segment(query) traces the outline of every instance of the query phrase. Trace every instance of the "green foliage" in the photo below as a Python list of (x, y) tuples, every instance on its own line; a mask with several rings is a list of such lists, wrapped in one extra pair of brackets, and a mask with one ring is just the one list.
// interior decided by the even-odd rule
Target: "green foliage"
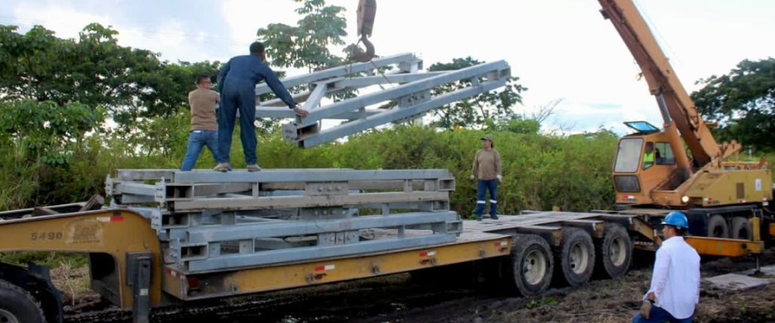
[(68, 154), (74, 149), (78, 149), (86, 133), (97, 129), (102, 122), (104, 112), (99, 109), (93, 110), (79, 103), (69, 103), (61, 107), (50, 101), (41, 102), (30, 100), (8, 103), (0, 103), (0, 114), (4, 116), (0, 121), (0, 136), (6, 144), (11, 144), (16, 147), (13, 155), (21, 161), (36, 161), (53, 166), (68, 164), (72, 156)]
[(47, 266), (51, 268), (57, 267), (61, 264), (65, 263), (73, 267), (82, 267), (87, 265), (89, 260), (86, 254), (75, 254), (51, 252), (8, 252), (6, 253), (0, 253), (0, 262), (14, 264), (22, 266), (26, 266), (31, 262), (35, 263), (35, 264)]
[[(505, 86), (501, 89), (480, 94), (473, 98), (465, 99), (433, 110), (434, 120), (432, 125), (440, 128), (453, 129), (457, 126), (463, 127), (482, 126), (488, 121), (497, 122), (503, 122), (518, 117), (512, 106), (522, 102), (521, 93), (528, 89), (517, 83), (518, 77), (511, 77)], [(453, 59), (452, 63), (437, 63), (430, 66), (429, 71), (444, 71), (461, 69), (483, 63), (470, 57)], [(471, 86), (472, 80), (465, 80), (446, 85), (432, 91), (434, 96)]]
[(709, 120), (719, 122), (721, 126), (717, 133), (721, 140), (727, 140), (736, 139), (746, 145), (751, 145), (762, 151), (775, 151), (775, 143), (772, 139), (772, 135), (775, 131), (775, 58), (769, 58), (765, 60), (756, 61), (744, 60), (726, 75), (715, 76), (699, 81), (704, 87), (690, 96), (705, 117)]
[(531, 309), (540, 307), (544, 306), (548, 306), (550, 307), (558, 305), (558, 301), (552, 297), (543, 297), (539, 299), (533, 299), (528, 302), (525, 306), (527, 307), (525, 308)]
[(307, 68), (311, 71), (317, 69), (326, 68), (340, 64), (344, 61), (342, 57), (332, 54), (329, 49), (330, 45), (339, 46), (345, 44), (343, 37), (347, 36), (346, 27), (346, 20), (342, 14), (345, 10), (343, 7), (330, 5), (326, 7), (325, 0), (293, 0), (303, 5), (295, 11), (304, 17), (294, 26), (278, 23), (270, 24), (265, 28), (260, 28), (257, 32), (257, 36), (266, 46), (267, 55), (272, 58), (274, 65), (282, 67)]
[[(564, 210), (587, 211), (591, 209), (610, 208), (613, 204), (614, 193), (610, 177), (610, 170), (617, 141), (617, 137), (609, 132), (590, 133), (565, 137), (545, 136), (533, 133), (517, 133), (509, 131), (494, 131), (495, 146), (502, 156), (504, 179), (498, 190), (499, 210), (505, 214), (515, 214), (522, 210), (546, 210), (558, 205)], [(470, 214), (475, 206), (476, 183), (468, 180), (474, 155), (481, 145), (480, 140), (485, 132), (468, 130), (440, 132), (429, 127), (407, 126), (397, 126), (393, 129), (375, 130), (353, 136), (345, 143), (334, 143), (303, 150), (297, 149), (285, 142), (276, 134), (261, 139), (259, 146), (259, 161), (262, 167), (273, 168), (328, 167), (362, 169), (449, 169), (457, 180), (456, 190), (451, 197), (452, 208), (460, 214)]]
[(9, 102), (24, 100), (51, 101), (61, 106), (71, 103), (78, 102), (93, 109), (101, 107), (108, 111), (117, 123), (123, 126), (119, 130), (129, 130), (126, 126), (133, 125), (138, 119), (172, 115), (181, 107), (187, 105), (187, 93), (195, 88), (194, 79), (197, 74), (215, 75), (220, 63), (207, 61), (198, 63), (180, 62), (176, 64), (159, 61), (158, 54), (145, 50), (119, 46), (116, 38), (118, 31), (93, 23), (86, 26), (79, 34), (78, 40), (56, 38), (53, 32), (37, 25), (23, 35), (16, 32), (17, 27), (0, 25), (0, 97), (0, 101)]

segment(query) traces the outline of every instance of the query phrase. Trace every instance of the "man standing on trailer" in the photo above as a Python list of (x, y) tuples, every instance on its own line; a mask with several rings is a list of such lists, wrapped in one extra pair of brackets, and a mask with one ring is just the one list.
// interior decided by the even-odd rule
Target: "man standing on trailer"
[(211, 90), (211, 80), (209, 75), (199, 75), (196, 80), (197, 89), (190, 92), (188, 97), (191, 113), (191, 126), (188, 141), (187, 151), (181, 167), (181, 171), (191, 171), (195, 165), (203, 147), (207, 146), (217, 163), (219, 161), (217, 153), (218, 140), (216, 114), (216, 106), (220, 100), (217, 92)]
[(299, 116), (306, 117), (307, 111), (300, 108), (272, 70), (265, 63), (266, 59), (265, 48), (262, 42), (253, 42), (250, 47), (250, 55), (245, 55), (233, 57), (221, 69), (218, 76), (218, 85), (221, 96), (221, 105), (218, 123), (218, 151), (219, 161), (214, 170), (224, 172), (230, 171), (230, 150), (236, 115), (238, 109), (240, 114), (240, 137), (247, 166), (247, 170), (252, 172), (261, 170), (257, 163), (256, 148), (256, 137), (254, 125), (256, 108), (256, 96), (255, 87), (262, 79), (282, 101)]
[(481, 138), (482, 145), (482, 149), (478, 150), (473, 161), (472, 171), (470, 176), (471, 180), (478, 178), (477, 193), (477, 204), (475, 214), (477, 220), (481, 220), (486, 203), (485, 199), (488, 190), (490, 194), (490, 215), (492, 219), (498, 219), (497, 214), (497, 198), (496, 196), (498, 183), (502, 180), (501, 169), (501, 160), (498, 151), (494, 149), (494, 144), (491, 136), (485, 136)]
[(662, 231), (665, 239), (656, 254), (656, 259), (653, 271), (651, 285), (649, 290), (644, 297), (644, 303), (640, 311), (633, 319), (633, 323), (687, 322), (692, 322), (696, 306), (699, 302), (700, 284), (700, 257), (694, 248), (685, 242), (683, 237), (688, 229), (688, 219), (681, 211), (672, 211), (664, 218)]

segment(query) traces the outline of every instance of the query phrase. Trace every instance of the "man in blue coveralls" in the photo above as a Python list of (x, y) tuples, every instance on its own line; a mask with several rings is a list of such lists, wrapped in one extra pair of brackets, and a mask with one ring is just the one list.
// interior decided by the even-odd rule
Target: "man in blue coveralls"
[(240, 137), (248, 171), (253, 172), (262, 170), (257, 164), (256, 147), (256, 137), (254, 125), (256, 106), (256, 96), (255, 87), (257, 83), (264, 80), (274, 93), (291, 109), (302, 118), (307, 116), (307, 111), (300, 108), (272, 70), (267, 65), (264, 45), (259, 42), (255, 42), (250, 45), (250, 55), (245, 55), (233, 57), (221, 69), (218, 75), (218, 86), (221, 97), (221, 104), (218, 123), (218, 163), (214, 170), (224, 172), (230, 171), (230, 151), (237, 110), (240, 114)]

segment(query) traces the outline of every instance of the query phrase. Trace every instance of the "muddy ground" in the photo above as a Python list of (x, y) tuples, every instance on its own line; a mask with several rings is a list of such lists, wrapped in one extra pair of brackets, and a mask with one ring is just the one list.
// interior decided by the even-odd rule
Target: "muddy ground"
[[(205, 302), (154, 310), (152, 317), (154, 322), (255, 322), (288, 323), (317, 322), (401, 323), (440, 322), (448, 323), (563, 322), (629, 322), (640, 306), (640, 300), (649, 283), (652, 254), (638, 254), (633, 269), (624, 277), (617, 279), (595, 279), (585, 286), (577, 289), (555, 286), (541, 297), (531, 298), (515, 297), (490, 284), (472, 284), (452, 279), (432, 284), (426, 284), (405, 274), (357, 282), (342, 283), (261, 295), (254, 297)], [(761, 289), (738, 292), (724, 291), (703, 283), (699, 312), (694, 322), (775, 322), (775, 283)], [(74, 299), (68, 298), (66, 322), (131, 322), (131, 314), (112, 307), (90, 293), (82, 293)], [(703, 278), (754, 268), (753, 259), (722, 259), (703, 262)], [(764, 265), (775, 265), (775, 252), (770, 251), (761, 259)]]

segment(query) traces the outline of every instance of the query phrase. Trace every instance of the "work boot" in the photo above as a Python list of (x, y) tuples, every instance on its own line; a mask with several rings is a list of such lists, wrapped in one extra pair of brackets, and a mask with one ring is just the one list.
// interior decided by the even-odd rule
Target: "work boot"
[(262, 170), (257, 164), (253, 164), (251, 165), (247, 165), (246, 168), (248, 172), (257, 172)]
[(229, 171), (230, 169), (230, 165), (227, 163), (218, 163), (213, 169), (214, 171), (225, 172)]
[(491, 214), (491, 219), (496, 220), (498, 220), (499, 219), (497, 215), (495, 214)]

